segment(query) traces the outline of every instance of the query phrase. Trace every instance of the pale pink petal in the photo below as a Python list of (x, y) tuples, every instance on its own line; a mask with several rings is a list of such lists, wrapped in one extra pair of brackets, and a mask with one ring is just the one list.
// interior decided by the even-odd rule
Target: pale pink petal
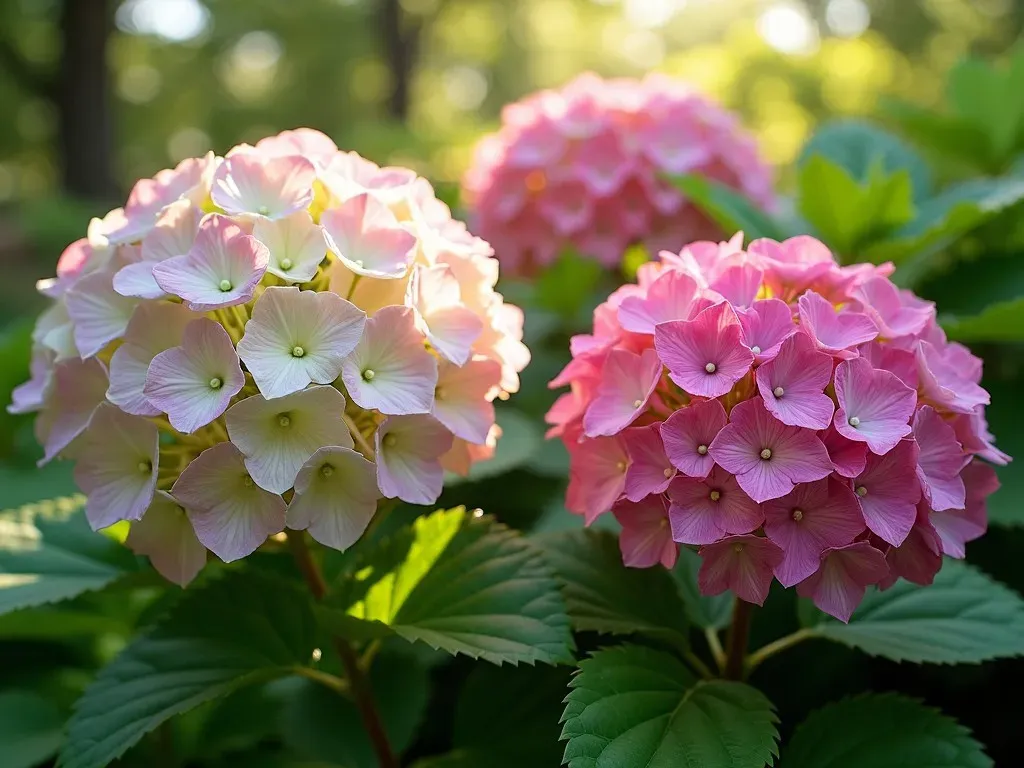
[(814, 340), (820, 349), (840, 357), (853, 357), (849, 350), (858, 345), (872, 340), (878, 336), (878, 330), (874, 322), (865, 314), (849, 311), (837, 312), (830, 302), (813, 291), (808, 291), (799, 297), (798, 305), (801, 326)]
[(627, 296), (618, 307), (618, 319), (624, 329), (635, 333), (654, 334), (656, 324), (673, 320), (690, 320), (694, 310), (694, 303), (699, 293), (699, 288), (693, 277), (681, 271), (669, 269), (664, 271), (649, 287), (645, 296)]
[(201, 210), (188, 200), (180, 200), (170, 205), (162, 211), (153, 228), (142, 241), (141, 254), (143, 262), (158, 262), (189, 253), (194, 242), (203, 215)]
[(417, 326), (440, 355), (458, 365), (463, 365), (469, 359), (473, 345), (483, 332), (483, 321), (474, 311), (462, 303), (460, 287), (453, 271), (445, 264), (430, 267), (416, 266), (410, 277), (405, 303), (415, 309)]
[(295, 494), (288, 509), (288, 527), (299, 530), (308, 529), (311, 536), (321, 544), (343, 551), (359, 540), (375, 513), (377, 501), (380, 497), (373, 463), (351, 449), (338, 446), (329, 446), (320, 449), (309, 459), (300, 471), (295, 482)]
[(778, 299), (767, 299), (754, 302), (749, 309), (738, 309), (737, 313), (743, 332), (743, 341), (751, 350), (755, 357), (755, 361), (760, 364), (772, 359), (778, 352), (784, 340), (798, 331), (794, 322), (792, 309), (784, 302)]
[(753, 304), (761, 288), (763, 271), (753, 263), (746, 262), (731, 266), (722, 271), (711, 283), (710, 288), (720, 294), (736, 308), (747, 308)]
[(64, 298), (69, 318), (73, 324), (75, 345), (83, 358), (90, 358), (102, 350), (107, 344), (123, 335), (138, 300), (123, 296), (114, 290), (111, 273), (103, 271), (86, 275), (67, 291)]
[(147, 373), (144, 394), (151, 404), (167, 414), (171, 425), (180, 432), (191, 433), (219, 417), (227, 408), (231, 399), (244, 387), (245, 379), (229, 335), (222, 326), (209, 319), (203, 318), (191, 322), (185, 329), (181, 345), (164, 351), (154, 356)]
[(662, 425), (661, 434), (668, 457), (674, 466), (688, 476), (698, 478), (706, 477), (715, 463), (709, 452), (709, 447), (719, 432), (727, 424), (727, 416), (724, 408), (718, 400), (706, 401), (696, 401), (672, 414)]
[(500, 380), (501, 368), (494, 360), (474, 359), (460, 367), (444, 360), (439, 364), (438, 377), (431, 414), (456, 436), (471, 443), (482, 444), (486, 441), (490, 428), (495, 422), (495, 414), (492, 399)]
[(299, 156), (289, 156), (270, 158), (255, 154), (239, 153), (225, 159), (214, 175), (211, 196), (214, 203), (229, 214), (240, 214), (249, 213), (275, 219), (282, 218), (308, 207), (313, 199), (313, 184), (316, 178), (316, 170), (310, 162)]
[(741, 490), (734, 476), (716, 465), (705, 480), (677, 477), (668, 488), (668, 495), (671, 503), (669, 511), (674, 541), (687, 544), (709, 544), (728, 534), (746, 534), (760, 527), (764, 519), (761, 508)]
[(918, 365), (914, 352), (897, 348), (887, 343), (882, 343), (876, 341), (860, 346), (860, 355), (871, 363), (874, 368), (888, 371), (894, 374), (910, 389), (916, 390), (919, 384)]
[(413, 309), (403, 306), (390, 306), (381, 310), (366, 322), (365, 330), (358, 344), (344, 361), (341, 375), (351, 399), (362, 408), (375, 409), (390, 415), (426, 414), (430, 412), (438, 376), (437, 360), (423, 347), (423, 337), (416, 328)]
[(54, 369), (54, 383), (51, 403), (45, 412), (50, 420), (50, 428), (44, 444), (44, 455), (41, 464), (52, 460), (88, 427), (98, 406), (104, 402), (108, 383), (107, 371), (101, 362), (93, 358), (86, 360), (73, 359), (57, 363)]
[(668, 367), (671, 379), (689, 394), (704, 397), (716, 397), (726, 394), (750, 369), (754, 356), (742, 341), (741, 327), (733, 309), (728, 303), (723, 302), (703, 310), (693, 320), (662, 322), (655, 330), (655, 347), (662, 362)]
[(260, 394), (238, 401), (224, 415), (230, 439), (245, 454), (245, 464), (253, 480), (263, 488), (274, 493), (283, 493), (293, 486), (296, 475), (308, 459), (320, 448), (327, 445), (351, 448), (354, 443), (343, 417), (346, 403), (344, 396), (331, 386), (315, 386), (269, 401)]
[(85, 513), (91, 527), (96, 530), (107, 527), (120, 520), (139, 520), (150, 504), (157, 484), (159, 436), (156, 426), (144, 419), (126, 414), (110, 404), (102, 404), (96, 411), (85, 437), (84, 448), (76, 464), (74, 473), (76, 482), (88, 498)]
[(280, 219), (258, 219), (253, 226), (252, 235), (266, 247), (269, 253), (267, 271), (288, 283), (302, 283), (311, 280), (316, 274), (320, 264), (326, 257), (327, 247), (322, 229), (314, 223), (308, 212), (302, 210)]
[(325, 234), (328, 248), (354, 273), (375, 278), (399, 278), (405, 275), (414, 258), (417, 241), (415, 236), (401, 226), (392, 211), (373, 195), (361, 194), (346, 200), (338, 207), (329, 209), (321, 215), (320, 222)]
[(623, 494), (629, 458), (619, 437), (584, 438), (582, 442), (566, 442), (571, 459), (569, 485), (566, 498), (566, 508), (575, 513), (584, 515), (587, 525), (609, 509)]
[(986, 498), (999, 488), (999, 482), (995, 472), (991, 467), (976, 459), (963, 469), (960, 476), (966, 488), (965, 508), (930, 513), (929, 519), (941, 542), (943, 554), (962, 559), (965, 555), (965, 544), (983, 535), (987, 528), (987, 519)]
[(782, 549), (767, 539), (753, 535), (730, 536), (701, 548), (698, 553), (703, 561), (697, 578), (701, 594), (715, 595), (731, 589), (740, 599), (762, 606), (768, 594), (774, 570), (783, 557)]
[(916, 506), (921, 497), (921, 489), (915, 473), (918, 451), (916, 443), (911, 440), (903, 440), (884, 456), (869, 453), (864, 471), (853, 480), (853, 487), (857, 494), (865, 521), (870, 530), (893, 547), (901, 545), (913, 526), (916, 516)]
[(841, 547), (827, 549), (823, 556), (820, 569), (796, 587), (801, 596), (810, 597), (819, 609), (846, 623), (863, 598), (867, 587), (884, 579), (889, 572), (884, 555), (865, 541), (861, 541)]
[(321, 167), (326, 165), (338, 152), (336, 144), (326, 135), (320, 131), (309, 128), (301, 127), (282, 131), (277, 135), (266, 137), (256, 143), (254, 149), (264, 156), (272, 157), (298, 155)]
[(920, 340), (915, 347), (922, 397), (936, 407), (957, 412), (970, 414), (980, 405), (987, 405), (990, 401), (988, 393), (974, 381), (962, 364), (949, 354), (949, 349), (942, 352), (929, 341)]
[(934, 303), (922, 301), (918, 304), (904, 304), (897, 288), (886, 276), (873, 276), (859, 285), (856, 294), (864, 306), (866, 312), (877, 325), (882, 336), (891, 340), (920, 333), (928, 322), (935, 317)]
[(834, 427), (829, 427), (828, 429), (820, 433), (819, 436), (826, 448), (827, 452), (836, 472), (843, 477), (852, 478), (862, 473), (866, 465), (868, 449), (866, 443), (853, 441), (848, 439), (836, 431)]
[(302, 389), (310, 383), (330, 384), (341, 374), (344, 358), (358, 345), (366, 323), (365, 314), (349, 302), (330, 292), (301, 291), (293, 287), (268, 287), (255, 305), (243, 337), (238, 344), (238, 354), (253, 377), (262, 394), (269, 399), (280, 397)]
[(250, 555), (271, 535), (281, 532), (284, 528), (286, 505), (282, 498), (257, 486), (246, 469), (242, 453), (232, 443), (224, 442), (209, 448), (192, 461), (175, 482), (171, 490), (173, 498), (185, 508), (199, 541), (226, 563)]
[(667, 568), (673, 568), (679, 551), (672, 539), (664, 498), (660, 496), (653, 496), (639, 503), (620, 501), (613, 508), (613, 514), (622, 526), (619, 536), (619, 543), (624, 563), (627, 567), (648, 568), (660, 564)]
[(848, 439), (865, 442), (874, 453), (881, 454), (887, 453), (911, 431), (909, 422), (917, 402), (916, 393), (901, 382), (899, 378), (890, 372), (876, 369), (865, 359), (858, 358), (841, 362), (835, 372), (835, 391), (839, 406), (835, 415), (835, 429)]
[(376, 466), (378, 484), (383, 497), (398, 498), (412, 504), (433, 504), (440, 495), (443, 485), (443, 470), (439, 458), (451, 449), (453, 442), (453, 434), (430, 415), (390, 416), (378, 427), (375, 438)]
[(660, 424), (653, 424), (643, 427), (638, 427), (625, 430), (622, 435), (629, 459), (625, 488), (626, 499), (637, 503), (650, 494), (659, 494), (665, 491), (676, 474), (676, 470), (666, 456), (660, 433)]
[(775, 357), (758, 368), (755, 376), (757, 385), (767, 410), (784, 424), (820, 430), (828, 427), (831, 422), (834, 410), (834, 403), (823, 391), (832, 379), (832, 359), (830, 355), (817, 351), (809, 337), (804, 334), (794, 334), (784, 341)]
[(149, 507), (141, 519), (131, 525), (125, 544), (137, 554), (147, 556), (155, 569), (168, 580), (182, 587), (187, 586), (205, 565), (207, 558), (207, 551), (197, 538), (185, 511), (167, 492), (157, 491)]
[(165, 297), (166, 293), (157, 283), (153, 273), (154, 262), (142, 261), (125, 265), (114, 274), (112, 284), (114, 290), (122, 296), (131, 298), (152, 299), (157, 299)]
[(640, 356), (624, 349), (613, 349), (609, 354), (602, 373), (602, 378), (595, 398), (587, 409), (583, 422), (585, 432), (589, 437), (606, 436), (616, 434), (633, 422), (642, 414), (661, 377), (662, 363), (656, 351), (648, 348)]
[(932, 510), (937, 511), (965, 508), (965, 485), (959, 474), (969, 457), (965, 454), (953, 428), (931, 406), (921, 406), (914, 415), (913, 428), (914, 437), (919, 447), (917, 474), (924, 496)]
[(54, 377), (55, 353), (50, 349), (34, 345), (30, 365), (31, 378), (13, 389), (11, 395), (12, 401), (7, 407), (8, 413), (19, 414), (37, 411), (43, 408), (54, 384)]
[(925, 503), (918, 504), (916, 521), (904, 541), (898, 546), (891, 546), (886, 553), (886, 560), (890, 571), (888, 577), (880, 584), (880, 588), (887, 589), (900, 578), (924, 586), (931, 585), (942, 564), (942, 545), (940, 537), (930, 522), (930, 515)]

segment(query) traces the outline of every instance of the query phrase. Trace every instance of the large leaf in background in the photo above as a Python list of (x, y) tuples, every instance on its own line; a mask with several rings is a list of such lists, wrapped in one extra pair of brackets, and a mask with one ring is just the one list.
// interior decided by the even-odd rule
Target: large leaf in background
[(717, 768), (759, 768), (773, 764), (777, 751), (776, 718), (771, 704), (758, 690), (742, 683), (727, 681), (698, 681), (675, 656), (641, 646), (627, 645), (600, 651), (580, 663), (580, 672), (572, 679), (564, 713), (562, 738), (568, 740), (563, 760), (571, 768), (595, 768), (599, 766), (644, 766), (648, 768), (676, 768), (680, 766), (713, 766)]
[(995, 658), (1024, 655), (1024, 600), (1013, 591), (965, 563), (946, 559), (932, 586), (922, 587), (901, 580), (886, 591), (870, 590), (847, 624), (843, 624), (822, 614), (818, 624), (809, 629), (814, 635), (841, 642), (870, 654), (894, 660), (931, 663), (975, 663)]
[(950, 339), (967, 343), (978, 342), (1015, 342), (1024, 341), (1024, 296), (1010, 300), (992, 303), (977, 315), (964, 317), (949, 315), (940, 315), (939, 319), (943, 328)]
[(573, 626), (578, 630), (617, 634), (639, 633), (662, 639), (678, 647), (686, 647), (688, 628), (687, 611), (675, 581), (669, 572), (660, 566), (645, 569), (629, 568), (623, 565), (616, 536), (607, 531), (579, 529), (533, 536), (562, 584), (568, 610)]
[(970, 736), (969, 730), (943, 714), (916, 701), (893, 694), (869, 694), (834, 703), (814, 712), (798, 727), (783, 752), (782, 764), (787, 768), (904, 768), (910, 766), (926, 766), (930, 768), (990, 768), (994, 763), (984, 753), (980, 744)]
[(422, 517), (389, 539), (367, 549), (335, 586), (320, 612), (324, 621), (341, 633), (363, 637), (398, 635), (409, 641), (422, 641), (453, 654), (463, 654), (497, 663), (572, 662), (572, 639), (563, 599), (555, 579), (538, 549), (517, 533), (487, 519), (477, 519), (461, 508)]
[(100, 589), (119, 577), (136, 569), (136, 558), (124, 547), (109, 537), (92, 532), (81, 511), (84, 499), (77, 497), (48, 501), (0, 512), (0, 614), (19, 608), (63, 600), (86, 591)]
[(996, 435), (998, 447), (1018, 459), (1005, 466), (995, 468), (1001, 484), (1000, 489), (986, 500), (990, 524), (1024, 526), (1024, 460), (1024, 427), (1021, 423), (1019, 399), (1024, 388), (1024, 378), (1001, 378), (986, 375), (981, 384), (990, 392), (992, 404), (986, 407), (986, 415), (990, 428)]
[(760, 238), (783, 240), (795, 232), (788, 232), (783, 225), (761, 210), (752, 202), (740, 193), (725, 185), (698, 175), (669, 176), (669, 181), (682, 192), (729, 236), (742, 229), (748, 241)]
[(54, 461), (42, 467), (36, 467), (31, 461), (26, 464), (15, 464), (0, 461), (0, 510), (30, 504), (41, 499), (73, 495), (79, 492), (73, 478), (73, 464), (69, 461)]
[(952, 108), (962, 117), (983, 128), (988, 140), (991, 159), (1000, 163), (1011, 159), (1015, 149), (1024, 137), (1024, 45), (1019, 45), (1013, 53), (1006, 68), (974, 58), (967, 58), (958, 63), (949, 74), (947, 94)]
[(860, 250), (863, 246), (886, 236), (896, 228), (911, 220), (914, 214), (913, 192), (909, 173), (905, 169), (887, 173), (879, 161), (869, 169), (863, 182), (858, 180), (846, 169), (822, 155), (816, 154), (807, 159), (800, 168), (798, 179), (799, 190), (798, 209), (831, 249), (844, 256), (847, 262), (861, 259)]
[(415, 763), (415, 768), (543, 768), (559, 765), (562, 749), (559, 743), (559, 722), (565, 690), (570, 678), (570, 670), (564, 667), (540, 667), (515, 669), (478, 665), (470, 674), (463, 687), (456, 707), (452, 753)]
[(57, 753), (63, 740), (63, 717), (54, 703), (36, 693), (26, 691), (0, 690), (0, 764), (5, 768), (34, 768)]
[(202, 587), (191, 587), (175, 608), (154, 629), (135, 640), (103, 670), (81, 698), (68, 725), (68, 738), (58, 764), (64, 768), (102, 768), (121, 755), (144, 735), (174, 715), (247, 685), (290, 674), (309, 666), (314, 645), (315, 626), (310, 599), (291, 584), (250, 569), (232, 572)]
[(678, 559), (673, 572), (682, 595), (687, 614), (692, 622), (702, 628), (719, 630), (726, 628), (731, 621), (735, 599), (730, 591), (718, 595), (708, 596), (701, 594), (698, 585), (698, 574), (702, 561), (695, 551), (685, 547), (680, 547)]
[(923, 158), (910, 146), (899, 137), (879, 127), (858, 120), (841, 120), (827, 123), (820, 127), (805, 145), (797, 162), (798, 167), (802, 167), (812, 156), (819, 155), (846, 170), (855, 182), (865, 183), (870, 180), (874, 168), (879, 168), (887, 174), (892, 174), (905, 169), (910, 177), (914, 199), (919, 200), (928, 196), (932, 187), (931, 171)]
[[(297, 754), (309, 759), (350, 768), (377, 768), (377, 761), (357, 708), (352, 701), (323, 686), (308, 680), (289, 680), (293, 685), (284, 698), (282, 733), (285, 743)], [(426, 709), (429, 692), (428, 670), (410, 654), (389, 652), (378, 655), (374, 660), (369, 676), (374, 695), (374, 700), (392, 748), (400, 754), (412, 741)]]
[(902, 132), (923, 148), (930, 149), (944, 159), (960, 164), (967, 164), (982, 171), (997, 173), (1001, 170), (998, 163), (991, 158), (987, 137), (983, 128), (962, 117), (940, 113), (908, 103), (891, 99), (882, 99), (882, 110), (900, 126)]
[(496, 409), (496, 422), (502, 430), (502, 435), (498, 440), (494, 455), (491, 459), (474, 463), (465, 477), (449, 471), (445, 476), (445, 485), (453, 485), (462, 482), (481, 480), (508, 472), (528, 462), (541, 447), (544, 440), (542, 429), (534, 419), (511, 407), (498, 405)]
[(599, 293), (596, 289), (607, 269), (597, 260), (567, 249), (555, 262), (544, 269), (533, 284), (535, 305), (543, 309), (552, 311), (564, 318), (578, 324), (587, 325)]

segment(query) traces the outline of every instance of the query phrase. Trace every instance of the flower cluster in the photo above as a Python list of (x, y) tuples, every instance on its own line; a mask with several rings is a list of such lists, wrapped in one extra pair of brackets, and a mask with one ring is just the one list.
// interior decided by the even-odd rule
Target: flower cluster
[(35, 326), (31, 380), (14, 391), (13, 412), (38, 411), (37, 433), (45, 449), (44, 462), (61, 455), (76, 459), (75, 478), (88, 497), (86, 516), (96, 530), (122, 520), (133, 521), (127, 542), (174, 582), (188, 583), (205, 563), (208, 549), (227, 562), (247, 555), (283, 528), (304, 529), (325, 545), (344, 550), (361, 536), (382, 497), (429, 505), (440, 495), (444, 469), (465, 473), (473, 462), (490, 457), (498, 435), (492, 400), (519, 387), (518, 375), (530, 358), (522, 341), (522, 313), (494, 291), (499, 269), (489, 246), (453, 220), (426, 180), (402, 168), (382, 168), (337, 146), (317, 130), (298, 129), (233, 149), (225, 157), (192, 158), (135, 185), (125, 206), (90, 224), (87, 236), (69, 246), (59, 260), (56, 277), (40, 282), (40, 290), (54, 301)]
[(680, 543), (701, 548), (700, 590), (711, 595), (730, 589), (743, 600), (762, 604), (774, 577), (840, 619), (847, 621), (869, 585), (890, 586), (899, 576), (919, 584), (931, 583), (944, 555), (964, 557), (964, 544), (986, 531), (985, 498), (999, 486), (992, 468), (979, 459), (1002, 465), (1010, 459), (993, 446), (983, 411), (990, 397), (979, 384), (983, 363), (963, 346), (949, 342), (936, 322), (934, 305), (896, 288), (888, 278), (892, 265), (840, 267), (822, 244), (810, 237), (754, 241), (743, 251), (741, 234), (728, 243), (697, 242), (640, 267), (637, 285), (623, 285), (594, 311), (594, 333), (572, 338), (572, 360), (550, 386), (572, 386), (549, 411), (550, 436), (561, 436), (573, 461), (566, 505), (589, 523), (610, 509), (621, 525), (620, 546), (627, 566), (674, 565)]
[(643, 80), (605, 80), (585, 73), (558, 91), (543, 91), (504, 108), (502, 129), (478, 143), (473, 165), (464, 178), (464, 191), (475, 229), (492, 243), (506, 270), (527, 273), (550, 262), (568, 246), (611, 267), (618, 265), (627, 246), (642, 241), (652, 253), (700, 238), (718, 237), (719, 229), (662, 176), (697, 173), (735, 188), (765, 208), (773, 204), (770, 169), (759, 159), (754, 140), (742, 131), (735, 116), (681, 83), (660, 75), (650, 75)]

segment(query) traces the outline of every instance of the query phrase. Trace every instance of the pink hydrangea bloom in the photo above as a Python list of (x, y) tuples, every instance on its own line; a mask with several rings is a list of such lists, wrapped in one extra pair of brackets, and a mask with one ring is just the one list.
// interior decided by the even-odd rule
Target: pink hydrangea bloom
[[(211, 553), (227, 561), (244, 558), (286, 527), (305, 531), (326, 546), (344, 550), (359, 540), (384, 497), (427, 505), (438, 500), (447, 470), (467, 473), (473, 464), (491, 458), (501, 437), (493, 404), (519, 389), (519, 374), (531, 359), (523, 340), (523, 314), (495, 291), (499, 270), (491, 247), (454, 218), (427, 181), (406, 168), (384, 168), (339, 148), (318, 130), (295, 129), (225, 153), (187, 160), (134, 185), (126, 205), (90, 222), (86, 236), (66, 247), (51, 278), (36, 287), (50, 302), (32, 333), (31, 379), (14, 390), (10, 412), (34, 413), (45, 460), (75, 459), (75, 476), (87, 499), (85, 515), (95, 529), (131, 520), (127, 544), (171, 581), (185, 586), (195, 578)], [(587, 507), (607, 509), (619, 494), (615, 478)], [(674, 557), (675, 545), (669, 538), (662, 548)]]
[[(981, 387), (981, 361), (961, 345), (947, 342), (935, 319), (935, 307), (890, 283), (891, 266), (840, 266), (822, 244), (810, 237), (755, 241), (743, 249), (741, 236), (726, 242), (695, 242), (640, 267), (636, 285), (622, 286), (594, 311), (594, 331), (571, 338), (572, 359), (549, 385), (571, 389), (557, 398), (546, 419), (571, 456), (566, 506), (590, 524), (610, 510), (623, 526), (620, 543), (625, 563), (645, 567), (669, 561), (663, 516), (673, 545), (696, 547), (703, 560), (699, 588), (708, 595), (729, 589), (745, 600), (762, 603), (773, 579), (810, 597), (822, 609), (846, 621), (869, 587), (885, 588), (899, 578), (930, 584), (945, 555), (964, 557), (964, 545), (986, 529), (985, 499), (999, 486), (989, 465), (1010, 460), (994, 446), (983, 412), (989, 396)], [(549, 149), (538, 137), (537, 152)]]
[(754, 141), (742, 130), (736, 117), (686, 85), (661, 75), (650, 75), (641, 81), (603, 80), (592, 74), (583, 74), (557, 91), (542, 91), (504, 109), (501, 131), (483, 139), (476, 148), (473, 164), (463, 179), (464, 194), (481, 235), (493, 243), (507, 269), (526, 274), (551, 262), (566, 247), (613, 267), (618, 264), (627, 245), (640, 241), (653, 251), (691, 240), (719, 235), (718, 229), (663, 177), (667, 174), (698, 173), (728, 185), (764, 207), (774, 205), (770, 169), (759, 157)]

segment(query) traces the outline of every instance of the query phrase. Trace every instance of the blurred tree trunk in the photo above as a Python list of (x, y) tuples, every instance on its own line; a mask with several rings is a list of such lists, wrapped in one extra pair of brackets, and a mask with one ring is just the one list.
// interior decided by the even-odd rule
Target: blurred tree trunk
[(408, 116), (411, 98), (411, 87), (419, 46), (422, 29), (422, 23), (419, 17), (413, 17), (403, 11), (399, 0), (379, 0), (379, 25), (383, 50), (391, 77), (391, 90), (387, 103), (387, 111), (389, 116), (404, 123)]
[(113, 121), (107, 60), (107, 49), (113, 26), (113, 15), (108, 0), (62, 0), (59, 24), (62, 49), (54, 96), (59, 114), (59, 151), (64, 189), (67, 193), (88, 199), (109, 200), (119, 196), (113, 172)]

